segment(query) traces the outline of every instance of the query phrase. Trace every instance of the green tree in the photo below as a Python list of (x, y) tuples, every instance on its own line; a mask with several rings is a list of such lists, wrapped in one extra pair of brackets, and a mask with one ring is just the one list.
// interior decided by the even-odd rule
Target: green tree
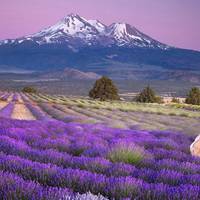
[(145, 103), (162, 103), (162, 98), (158, 96), (157, 97), (153, 89), (151, 88), (149, 87), (151, 86), (146, 86), (148, 87), (144, 88), (136, 98), (135, 100), (138, 102)]
[(188, 94), (185, 102), (188, 104), (199, 105), (200, 105), (200, 89), (196, 87), (195, 87), (191, 88), (191, 89)]
[(22, 90), (22, 92), (29, 93), (37, 93), (37, 90), (35, 88), (31, 87), (24, 87)]
[(111, 79), (105, 76), (103, 76), (103, 77), (99, 79), (95, 82), (94, 87), (90, 90), (89, 94), (89, 98), (90, 97), (94, 99), (98, 99), (102, 101), (109, 100), (118, 100), (120, 99), (118, 94), (118, 90)]

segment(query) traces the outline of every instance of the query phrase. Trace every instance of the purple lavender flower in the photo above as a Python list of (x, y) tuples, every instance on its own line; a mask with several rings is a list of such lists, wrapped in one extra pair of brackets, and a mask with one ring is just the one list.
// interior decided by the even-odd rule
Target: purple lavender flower
[(0, 117), (10, 118), (12, 114), (14, 107), (14, 103), (12, 102), (11, 101), (8, 105), (1, 109), (3, 110), (0, 110)]
[[(148, 199), (167, 200), (187, 199), (196, 200), (200, 199), (200, 159), (192, 157), (188, 152), (187, 146), (191, 138), (181, 133), (131, 130), (126, 130), (109, 128), (102, 124), (92, 124), (66, 123), (62, 121), (44, 119), (46, 120), (25, 121), (13, 120), (6, 118), (0, 118), (0, 185), (1, 197), (4, 199), (48, 199), (52, 200), (57, 199), (83, 199), (87, 198), (96, 199), (98, 194), (102, 195), (100, 199), (139, 199), (144, 200)], [(108, 155), (113, 150), (119, 150), (121, 146), (126, 149), (126, 147), (135, 153), (139, 152), (145, 155), (139, 163), (131, 162), (127, 162), (123, 159), (114, 160), (110, 159)], [(92, 194), (88, 194), (89, 190)], [(43, 116), (41, 113), (41, 120)]]

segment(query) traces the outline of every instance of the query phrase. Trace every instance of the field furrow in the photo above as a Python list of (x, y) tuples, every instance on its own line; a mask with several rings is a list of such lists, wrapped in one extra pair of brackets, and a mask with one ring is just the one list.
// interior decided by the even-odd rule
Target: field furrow
[(23, 104), (19, 103), (15, 103), (11, 118), (13, 119), (24, 120), (34, 120), (36, 119), (27, 107)]
[(4, 101), (0, 101), (0, 110), (3, 109), (7, 104), (8, 106), (8, 102)]

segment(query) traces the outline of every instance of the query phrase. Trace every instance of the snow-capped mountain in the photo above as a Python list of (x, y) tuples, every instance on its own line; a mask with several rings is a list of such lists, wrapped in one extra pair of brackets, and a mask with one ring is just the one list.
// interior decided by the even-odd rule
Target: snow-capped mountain
[(104, 24), (97, 20), (88, 20), (84, 18), (74, 14), (70, 14), (58, 22), (54, 25), (44, 29), (37, 33), (20, 38), (16, 39), (9, 40), (5, 40), (0, 42), (1, 45), (14, 44), (21, 44), (27, 42), (33, 42), (39, 45), (48, 44), (65, 44), (72, 48), (78, 48), (80, 47), (97, 45), (104, 46), (122, 46), (133, 47), (156, 48), (167, 49), (168, 46), (159, 42), (144, 34), (135, 28), (128, 24), (124, 23), (114, 23), (109, 26), (104, 25)]
[[(158, 79), (200, 80), (199, 76), (200, 72), (200, 52), (172, 47), (168, 46), (157, 41), (148, 36), (129, 24), (123, 23), (114, 23), (108, 26), (97, 20), (88, 20), (77, 15), (72, 14), (65, 17), (52, 26), (46, 28), (36, 33), (16, 39), (11, 39), (0, 41), (0, 69), (13, 70), (13, 68), (22, 71), (26, 70), (31, 71), (47, 72), (50, 77), (58, 76), (62, 79), (73, 77), (87, 77), (88, 80), (90, 76), (94, 77), (94, 75), (87, 72), (93, 72), (99, 75), (106, 75), (118, 79), (139, 79), (144, 80), (151, 79), (158, 80)], [(66, 70), (66, 66), (71, 66), (78, 71), (70, 70)], [(188, 74), (188, 71), (192, 71), (192, 73)], [(83, 75), (81, 72), (87, 73)]]

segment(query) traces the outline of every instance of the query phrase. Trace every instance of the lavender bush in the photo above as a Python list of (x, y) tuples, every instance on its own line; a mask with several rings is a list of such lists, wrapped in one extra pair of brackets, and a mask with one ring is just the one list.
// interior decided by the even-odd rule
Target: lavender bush
[(109, 151), (108, 155), (108, 159), (112, 161), (113, 162), (120, 162), (132, 164), (136, 164), (135, 165), (141, 162), (145, 157), (145, 152), (142, 148), (138, 146), (133, 143), (128, 143), (118, 142), (116, 145), (115, 143), (113, 148)]
[[(77, 199), (83, 200), (87, 199), (96, 200), (116, 199), (165, 200), (189, 199), (194, 200), (200, 199), (200, 159), (191, 156), (189, 150), (189, 145), (194, 138), (184, 134), (166, 131), (152, 131), (126, 130), (110, 128), (102, 124), (91, 124), (67, 123), (61, 121), (45, 119), (44, 113), (39, 111), (32, 105), (27, 102), (27, 107), (42, 120), (28, 121), (22, 121), (5, 118), (0, 118), (0, 196), (4, 199), (25, 199), (44, 200), (48, 199), (52, 200)], [(2, 113), (13, 109), (10, 103)]]

